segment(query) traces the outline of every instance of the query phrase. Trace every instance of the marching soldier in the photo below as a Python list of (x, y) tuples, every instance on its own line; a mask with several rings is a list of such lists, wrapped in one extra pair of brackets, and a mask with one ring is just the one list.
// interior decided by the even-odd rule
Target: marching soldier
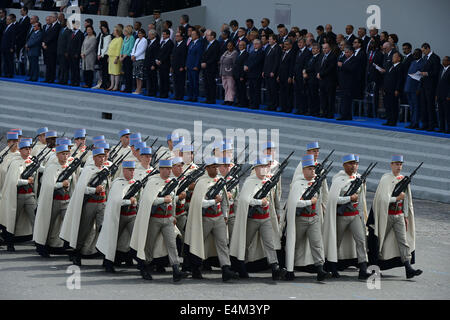
[[(181, 234), (181, 239), (184, 239), (185, 227), (187, 218), (187, 214), (185, 208), (186, 192), (184, 191), (177, 196), (175, 196), (175, 201), (176, 205), (175, 207), (176, 227), (180, 230)], [(172, 173), (175, 178), (180, 177), (184, 170), (183, 169), (184, 163), (182, 158), (178, 157), (172, 159)], [(178, 251), (181, 252), (181, 246), (177, 246), (179, 247)]]
[(137, 216), (130, 243), (130, 247), (135, 250), (139, 269), (142, 277), (146, 280), (152, 280), (149, 262), (153, 259), (161, 257), (168, 253), (170, 263), (173, 269), (173, 281), (177, 282), (188, 275), (180, 270), (176, 242), (174, 210), (175, 206), (175, 199), (173, 190), (170, 194), (163, 197), (158, 196), (160, 193), (171, 180), (169, 177), (171, 173), (172, 164), (172, 160), (161, 160), (159, 166), (160, 173), (151, 177), (148, 181), (142, 195)]
[(156, 158), (160, 158), (164, 160), (174, 158), (175, 156), (173, 152), (173, 148), (176, 144), (179, 138), (179, 136), (176, 132), (175, 134), (171, 134), (167, 135), (167, 147), (163, 146), (161, 146), (155, 155)]
[(292, 184), (287, 203), (287, 212), (286, 216), (287, 224), (286, 247), (286, 267), (287, 269), (286, 280), (294, 280), (294, 267), (302, 267), (306, 269), (309, 266), (314, 265), (318, 281), (324, 280), (329, 274), (323, 270), (324, 260), (324, 253), (321, 226), (322, 228), (323, 214), (321, 203), (323, 195), (320, 191), (314, 195), (312, 199), (308, 200), (304, 200), (302, 196), (307, 189), (314, 183), (315, 176), (315, 161), (304, 157), (301, 162), (303, 169), (303, 178), (299, 178)]
[(94, 165), (84, 167), (76, 185), (75, 190), (70, 200), (61, 229), (60, 238), (68, 242), (70, 246), (74, 249), (73, 264), (81, 266), (81, 250), (90, 243), (92, 233), (98, 235), (103, 221), (106, 199), (106, 191), (109, 184), (108, 178), (103, 180), (97, 187), (91, 187), (90, 184), (94, 179), (99, 177), (99, 173), (104, 169), (104, 163), (106, 159), (104, 148), (93, 149)]
[(124, 161), (122, 165), (123, 171), (123, 177), (116, 178), (112, 183), (108, 199), (106, 203), (104, 220), (102, 228), (97, 241), (97, 249), (105, 255), (103, 266), (104, 266), (107, 273), (115, 273), (114, 264), (115, 260), (119, 266), (122, 259), (117, 259), (117, 257), (126, 257), (127, 265), (133, 265), (132, 260), (132, 256), (130, 252), (130, 241), (136, 217), (137, 207), (137, 201), (135, 197), (128, 199), (123, 199), (129, 189), (135, 182), (133, 178), (135, 167), (135, 161)]
[[(7, 171), (9, 165), (12, 160), (21, 158), (20, 153), (18, 148), (19, 138), (18, 134), (15, 132), (7, 132), (7, 146), (0, 155), (4, 155), (2, 160), (3, 160), (0, 164), (0, 191), (4, 184)], [(8, 149), (9, 147), (9, 151), (7, 151)]]
[[(228, 238), (231, 239), (234, 225), (235, 221), (235, 204), (239, 194), (239, 184), (231, 190), (227, 190), (227, 196), (229, 209), (227, 218), (226, 220), (228, 228)], [(231, 158), (225, 157), (220, 160), (219, 170), (220, 175), (223, 179), (228, 174), (233, 164), (231, 161)], [(231, 176), (227, 176), (227, 182), (233, 178)]]
[(353, 153), (343, 157), (342, 160), (344, 169), (337, 173), (333, 178), (328, 198), (327, 211), (325, 216), (323, 230), (324, 240), (325, 256), (328, 262), (334, 278), (339, 278), (340, 276), (337, 270), (337, 263), (341, 260), (357, 260), (359, 268), (359, 279), (366, 279), (371, 275), (367, 273), (367, 261), (366, 244), (365, 239), (366, 235), (364, 221), (364, 214), (366, 210), (366, 185), (363, 183), (356, 193), (350, 196), (343, 196), (354, 180), (362, 176), (356, 172), (358, 164)]
[(185, 238), (186, 245), (189, 246), (189, 252), (185, 252), (189, 255), (189, 261), (192, 271), (192, 277), (196, 279), (203, 279), (200, 269), (201, 261), (213, 256), (218, 256), (219, 262), (222, 269), (222, 280), (227, 281), (231, 279), (237, 279), (238, 275), (229, 269), (231, 265), (229, 251), (227, 244), (227, 227), (224, 218), (228, 210), (224, 192), (224, 188), (214, 199), (205, 199), (207, 193), (216, 183), (219, 179), (217, 176), (218, 159), (214, 157), (210, 157), (205, 159), (206, 168), (207, 174), (203, 175), (197, 182), (193, 193), (186, 225)]
[[(31, 177), (26, 180), (21, 179), (21, 175), (25, 168), (32, 162), (29, 158), (31, 151), (31, 144), (27, 141), (21, 141), (18, 145), (19, 153), (19, 157), (14, 157), (10, 162), (6, 173), (2, 190), (2, 196), (0, 200), (0, 225), (3, 230), (3, 237), (7, 246), (7, 251), (11, 252), (15, 251), (14, 244), (14, 237), (25, 236), (31, 235), (35, 219), (34, 212), (36, 208), (36, 202), (32, 187), (34, 179)], [(17, 134), (12, 135), (8, 132), (8, 144), (13, 140), (17, 140), (18, 136)]]
[(56, 248), (60, 248), (64, 245), (63, 241), (59, 238), (60, 228), (66, 212), (70, 197), (69, 190), (71, 177), (67, 180), (60, 182), (56, 182), (59, 176), (68, 166), (68, 159), (70, 155), (67, 145), (61, 144), (55, 148), (56, 152), (57, 162), (52, 162), (47, 165), (43, 173), (41, 186), (36, 215), (36, 221), (34, 226), (33, 239), (36, 244), (36, 251), (43, 257), (49, 257), (49, 250)]
[(136, 166), (134, 175), (135, 179), (136, 180), (140, 180), (153, 171), (154, 169), (150, 164), (150, 163), (152, 159), (152, 148), (148, 147), (141, 147), (139, 150), (139, 162)]
[(280, 269), (276, 250), (281, 249), (278, 223), (273, 202), (275, 189), (272, 189), (266, 198), (260, 199), (254, 199), (254, 196), (267, 180), (268, 175), (270, 172), (270, 165), (266, 158), (256, 159), (253, 167), (255, 174), (250, 175), (245, 181), (239, 196), (236, 213), (236, 224), (234, 227), (230, 245), (230, 255), (238, 260), (238, 264), (236, 267), (239, 271), (240, 278), (249, 278), (244, 263), (258, 260), (265, 257), (272, 270), (272, 280), (279, 280), (284, 278), (285, 270)]
[(36, 131), (37, 135), (37, 141), (32, 150), (31, 155), (31, 156), (35, 156), (39, 154), (47, 145), (45, 135), (47, 131), (48, 133), (48, 129), (47, 127), (44, 127), (40, 128)]
[[(415, 259), (415, 226), (414, 211), (410, 186), (409, 184), (404, 192), (402, 192), (396, 197), (392, 196), (394, 189), (405, 177), (401, 174), (404, 160), (402, 155), (393, 155), (391, 162), (391, 172), (384, 174), (381, 179), (377, 188), (374, 199), (371, 213), (372, 219), (368, 221), (369, 229), (373, 230), (373, 237), (369, 231), (369, 241), (370, 255), (373, 247), (374, 262), (383, 270), (404, 266), (407, 279), (423, 274), (421, 269), (414, 270), (411, 265)], [(371, 242), (375, 242), (375, 246), (371, 247)]]

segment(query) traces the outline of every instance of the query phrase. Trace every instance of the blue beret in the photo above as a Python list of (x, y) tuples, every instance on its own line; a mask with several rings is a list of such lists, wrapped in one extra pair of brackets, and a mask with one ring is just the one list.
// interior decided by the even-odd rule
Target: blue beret
[(307, 159), (309, 160), (302, 161), (302, 168), (313, 166), (315, 166), (315, 164), (314, 160), (313, 160)]
[(97, 148), (92, 151), (93, 156), (100, 155), (104, 155), (105, 153), (104, 149), (102, 148)]
[(137, 138), (141, 139), (141, 134), (139, 133), (134, 133), (130, 134), (130, 139), (135, 139)]
[(133, 138), (135, 139), (130, 139), (129, 145), (132, 146), (134, 146), (136, 149), (136, 145), (141, 142), (141, 139), (139, 138)]
[(139, 150), (146, 147), (146, 142), (139, 142), (135, 144), (136, 151), (137, 150)]
[(180, 163), (184, 163), (183, 159), (180, 157), (174, 157), (172, 160), (172, 165), (175, 165)]
[(140, 148), (140, 155), (151, 155), (152, 153), (152, 148), (148, 147), (142, 147), (144, 148)]
[(33, 143), (33, 139), (31, 138), (22, 138), (21, 141), (26, 141), (30, 142), (31, 145)]
[(31, 147), (31, 143), (27, 140), (26, 141), (22, 140), (18, 145), (19, 149)]
[(10, 129), (10, 132), (17, 132), (17, 133), (20, 137), (22, 134), (22, 129)]
[(263, 150), (276, 148), (275, 144), (272, 142), (268, 142), (263, 145)]
[(355, 155), (355, 162), (356, 160), (359, 164), (359, 156), (357, 155)]
[(7, 135), (7, 140), (18, 140), (18, 133), (16, 132), (8, 132)]
[(171, 134), (167, 135), (167, 141), (171, 140), (173, 141), (179, 138), (179, 136), (176, 132), (175, 134)]
[(183, 145), (181, 150), (183, 151), (181, 152), (193, 152), (194, 150), (194, 149), (193, 145)]
[(77, 129), (74, 134), (74, 139), (81, 138), (85, 138), (86, 134), (86, 130), (84, 129)]
[(100, 143), (96, 143), (94, 144), (95, 148), (102, 148), (106, 150), (110, 150), (110, 145), (108, 143), (102, 142), (98, 142)]
[(342, 162), (344, 163), (354, 161), (356, 161), (355, 156), (354, 154), (351, 154), (347, 155), (343, 157), (342, 158)]
[(404, 162), (403, 159), (403, 155), (393, 155), (392, 158), (391, 162)]
[(123, 135), (130, 134), (130, 130), (128, 129), (124, 129), (120, 131), (119, 132), (119, 137), (120, 139)]
[(36, 130), (37, 134), (38, 135), (48, 132), (48, 128), (47, 127), (43, 127)]
[(167, 167), (172, 167), (172, 160), (170, 159), (166, 159), (168, 160), (160, 160), (159, 162), (159, 166), (160, 168)]
[(227, 157), (224, 157), (219, 159), (220, 160), (220, 164), (231, 164), (232, 162), (231, 158)]
[(93, 141), (104, 140), (105, 140), (105, 136), (104, 135), (101, 135), (93, 137)]
[(207, 157), (205, 160), (205, 165), (207, 166), (217, 164), (219, 163), (217, 158), (215, 157)]
[(222, 153), (224, 151), (230, 150), (233, 150), (233, 148), (231, 144), (226, 143), (221, 145), (221, 149)]
[(302, 162), (305, 161), (313, 160), (314, 162), (314, 155), (310, 154), (306, 154), (308, 155), (304, 155), (302, 158)]
[(306, 147), (306, 150), (308, 150), (320, 148), (319, 145), (319, 143), (317, 142), (310, 142), (312, 143), (308, 143)]
[(122, 163), (122, 167), (125, 168), (135, 168), (135, 161), (123, 161)]
[(264, 158), (260, 158), (256, 159), (253, 163), (253, 167), (262, 166), (267, 165), (268, 163), (267, 157), (262, 157)]
[(55, 131), (47, 131), (45, 135), (45, 138), (50, 138), (57, 137), (57, 132)]
[(68, 151), (68, 145), (64, 144), (62, 144), (58, 146), (55, 149), (56, 153), (67, 151)]

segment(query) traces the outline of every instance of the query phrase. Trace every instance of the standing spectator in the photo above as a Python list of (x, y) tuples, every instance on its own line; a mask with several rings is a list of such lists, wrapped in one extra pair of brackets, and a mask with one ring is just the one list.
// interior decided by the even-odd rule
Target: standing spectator
[(237, 37), (235, 41), (235, 46), (238, 47), (240, 41), (244, 41), (246, 44), (246, 46), (249, 42), (246, 37), (246, 32), (245, 28), (242, 27), (238, 29), (237, 33)]
[(201, 65), (202, 69), (204, 69), (205, 78), (206, 99), (205, 103), (210, 104), (216, 104), (216, 77), (218, 73), (218, 62), (220, 58), (220, 47), (219, 43), (216, 39), (216, 32), (209, 30), (205, 31), (206, 39), (208, 43), (202, 56)]
[(27, 8), (29, 10), (34, 8), (34, 5), (36, 1), (34, 0), (24, 0), (22, 1), (23, 3), (23, 7)]
[(336, 67), (337, 63), (337, 58), (331, 51), (331, 46), (327, 43), (322, 44), (323, 51), (323, 55), (317, 76), (319, 80), (320, 94), (320, 99), (321, 113), (320, 117), (332, 119), (334, 117), (335, 99), (336, 93), (337, 71)]
[(420, 112), (419, 91), (420, 85), (420, 81), (414, 79), (408, 74), (414, 74), (418, 71), (420, 71), (423, 66), (424, 62), (422, 58), (422, 53), (420, 49), (415, 49), (412, 55), (413, 59), (406, 73), (405, 84), (404, 89), (411, 112), (411, 124), (406, 128), (414, 129), (418, 129), (419, 127)]
[(144, 29), (140, 29), (138, 32), (138, 37), (135, 42), (135, 43), (131, 52), (131, 59), (133, 62), (133, 78), (136, 79), (136, 91), (132, 94), (140, 94), (142, 89), (142, 83), (145, 77), (145, 68), (144, 64), (145, 60), (145, 56), (147, 45), (146, 33)]
[(370, 40), (370, 38), (371, 37), (367, 36), (367, 29), (363, 27), (359, 27), (358, 30), (358, 36), (362, 41), (363, 42), (362, 49), (367, 53), (368, 44)]
[(141, 17), (144, 12), (144, 1), (142, 0), (131, 0), (131, 2), (129, 12), (129, 16), (134, 18)]
[[(353, 25), (347, 25), (345, 29), (346, 34), (345, 36), (345, 40), (346, 40), (348, 45), (352, 46), (355, 39), (356, 38), (353, 33), (354, 29)], [(339, 44), (339, 41), (338, 42)]]
[(41, 24), (37, 21), (34, 25), (34, 32), (30, 36), (25, 46), (27, 52), (28, 58), (30, 65), (30, 78), (26, 80), (35, 82), (38, 81), (39, 75), (39, 58), (41, 54), (41, 46), (43, 35), (41, 29)]
[(118, 2), (118, 0), (109, 0), (109, 15), (112, 16), (117, 16)]
[(14, 59), (15, 37), (15, 30), (16, 28), (13, 22), (15, 19), (15, 14), (9, 14), (6, 19), (6, 27), (2, 37), (1, 50), (3, 59), (4, 66), (3, 71), (5, 77), (9, 78), (13, 78), (14, 70)]
[[(379, 50), (382, 44), (381, 42), (380, 35), (378, 33), (378, 29), (374, 27), (372, 27), (369, 29), (369, 33), (370, 39), (374, 39), (377, 40), (378, 47), (375, 48), (375, 49)], [(369, 45), (368, 43), (366, 50), (367, 53), (369, 49)]]
[[(236, 58), (238, 54), (234, 49), (234, 44), (228, 40), (227, 46), (227, 50), (222, 54), (219, 62), (220, 68), (220, 75), (222, 80), (222, 84), (225, 92), (225, 95), (223, 105), (232, 105), (234, 101), (235, 93), (235, 81), (233, 76), (234, 70), (234, 65)], [(242, 75), (244, 73), (242, 69)]]
[(120, 53), (120, 60), (122, 64), (123, 68), (124, 75), (125, 81), (125, 87), (124, 92), (128, 93), (132, 93), (133, 81), (133, 63), (131, 59), (131, 53), (133, 49), (135, 43), (135, 39), (133, 35), (133, 28), (131, 25), (127, 25), (124, 30), (124, 39), (122, 47)]
[(312, 56), (307, 63), (303, 72), (303, 77), (305, 80), (309, 111), (306, 115), (315, 116), (319, 116), (320, 105), (319, 90), (319, 80), (317, 77), (322, 57), (320, 53), (320, 44), (316, 42), (312, 46), (311, 50)]
[(336, 35), (332, 30), (332, 26), (331, 24), (327, 24), (325, 27), (325, 37), (326, 35), (329, 39), (333, 38), (335, 43), (336, 41)]
[(238, 52), (239, 52), (235, 58), (235, 60), (232, 72), (236, 88), (237, 98), (236, 105), (240, 107), (247, 107), (248, 105), (247, 93), (246, 82), (246, 75), (244, 71), (244, 66), (246, 63), (249, 55), (246, 49), (246, 43), (242, 40), (238, 45)]
[(237, 47), (236, 43), (237, 45), (238, 33), (239, 25), (237, 21), (236, 20), (232, 20), (229, 25), (230, 25), (231, 30), (230, 35), (230, 39), (234, 42), (236, 49)]
[(19, 74), (25, 75), (25, 58), (27, 54), (24, 49), (27, 34), (31, 26), (30, 19), (28, 16), (28, 8), (24, 6), (20, 11), (21, 17), (17, 23), (15, 24), (16, 38), (15, 44), (16, 46), (15, 50), (17, 59), (19, 62)]
[[(411, 64), (414, 59), (412, 52), (412, 45), (407, 42), (402, 44), (402, 50), (404, 55), (404, 59), (402, 60), (401, 67), (402, 71), (403, 83), (405, 83), (408, 76), (408, 71)], [(400, 103), (403, 104), (408, 104), (406, 93), (403, 91), (400, 99)], [(400, 122), (402, 122), (402, 117), (400, 117)], [(402, 109), (405, 111), (406, 113), (406, 109)]]
[[(35, 26), (34, 26), (36, 22), (39, 22), (39, 17), (34, 15), (30, 17), (30, 24), (31, 24), (28, 31), (27, 29), (27, 31), (25, 43), (27, 43), (32, 34), (35, 32)], [(28, 55), (28, 54), (27, 50), (23, 50), (25, 51), (25, 57), (24, 62), (25, 66), (27, 65)], [(29, 76), (31, 70), (29, 68), (27, 75)], [(1, 30), (1, 25), (0, 28)], [(0, 37), (1, 39), (1, 35)]]
[(296, 56), (292, 48), (292, 44), (291, 40), (286, 38), (283, 44), (283, 52), (281, 57), (279, 71), (277, 79), (280, 88), (279, 93), (280, 108), (282, 112), (288, 113), (292, 113), (293, 103), (293, 86), (294, 68)]
[(437, 84), (439, 79), (440, 63), (440, 58), (431, 49), (429, 43), (424, 43), (421, 48), (423, 53), (424, 65), (420, 71), (422, 76), (421, 81), (421, 117), (423, 126), (421, 130), (433, 131), (437, 124), (436, 117), (435, 99)]
[[(186, 33), (182, 35), (185, 39), (187, 36), (188, 28), (190, 27), (189, 22), (189, 16), (186, 14), (182, 14), (180, 18), (180, 24), (184, 29)], [(189, 45), (188, 43), (187, 45)]]
[(175, 34), (173, 28), (172, 30), (173, 23), (172, 25), (172, 21), (168, 20), (165, 20), (163, 23), (162, 28), (163, 26), (163, 30), (165, 29), (169, 30), (170, 34), (170, 37), (169, 37), (172, 42), (175, 43)]
[(383, 31), (382, 33), (381, 31), (380, 38), (380, 43), (382, 47), (384, 44), (384, 43), (388, 42), (389, 36), (388, 32), (387, 31)]
[(83, 1), (79, 1), (80, 7), (83, 13), (88, 14), (95, 15), (98, 13), (99, 9), (99, 0), (81, 0)]
[(108, 0), (100, 0), (99, 10), (98, 14), (101, 15), (105, 15), (105, 16), (109, 15), (109, 4)]
[(51, 24), (47, 29), (45, 33), (42, 46), (45, 52), (46, 60), (45, 65), (46, 63), (46, 69), (45, 82), (50, 83), (54, 83), (56, 76), (57, 52), (57, 44), (59, 33), (61, 27), (57, 19), (57, 14), (55, 14), (50, 16), (50, 20)]
[(138, 33), (139, 31), (142, 27), (142, 23), (139, 21), (135, 21), (134, 26), (134, 30), (133, 35), (136, 40), (138, 37)]
[(261, 102), (261, 93), (262, 75), (264, 63), (265, 53), (262, 47), (262, 41), (258, 39), (253, 40), (254, 51), (250, 52), (246, 63), (244, 66), (244, 70), (246, 73), (248, 80), (249, 87), (250, 107), (252, 109), (259, 109)]
[(145, 55), (145, 66), (147, 70), (147, 87), (146, 85), (147, 90), (146, 95), (149, 96), (156, 96), (158, 91), (158, 87), (157, 70), (156, 60), (158, 56), (160, 45), (156, 38), (157, 34), (155, 29), (150, 29), (148, 33), (148, 42), (147, 49)]
[(308, 112), (308, 108), (306, 88), (306, 84), (303, 75), (303, 70), (305, 69), (308, 62), (312, 56), (311, 52), (306, 48), (306, 42), (304, 38), (300, 38), (298, 41), (298, 46), (299, 50), (296, 56), (294, 66), (294, 75), (295, 93), (296, 109), (296, 113), (304, 115)]
[(449, 56), (445, 56), (442, 60), (443, 67), (440, 73), (438, 82), (437, 89), (436, 99), (438, 104), (439, 120), (439, 132), (446, 133), (450, 133), (450, 72), (449, 70), (450, 60)]
[(268, 110), (275, 111), (277, 106), (277, 98), (278, 94), (277, 85), (276, 78), (277, 80), (281, 56), (281, 48), (277, 44), (277, 36), (272, 33), (269, 36), (269, 47), (267, 48), (267, 52), (265, 56), (263, 71), (262, 76), (265, 80), (265, 85), (266, 85), (268, 101), (267, 102)]
[(399, 51), (398, 45), (396, 44), (398, 44), (398, 40), (399, 40), (397, 35), (395, 34), (389, 34), (388, 38), (388, 42), (390, 42), (392, 46), (395, 50), (395, 51)]
[(340, 113), (341, 117), (336, 120), (352, 120), (352, 100), (355, 96), (355, 92), (358, 91), (359, 71), (360, 62), (357, 59), (354, 54), (355, 49), (349, 45), (344, 50), (345, 54), (345, 58), (343, 62), (341, 61), (337, 62), (338, 67), (338, 71), (339, 87), (342, 92), (343, 101), (342, 106)]
[(374, 37), (369, 43), (369, 47), (367, 65), (367, 79), (368, 89), (373, 95), (373, 107), (371, 111), (369, 111), (368, 117), (377, 117), (377, 112), (380, 106), (379, 100), (380, 94), (380, 90), (382, 85), (383, 79), (383, 75), (379, 69), (382, 67), (384, 58), (383, 53), (378, 49), (380, 48), (378, 39)]
[(325, 35), (324, 31), (324, 27), (321, 25), (319, 25), (316, 29), (317, 35), (316, 42), (320, 44), (321, 46), (324, 42)]
[(70, 29), (67, 26), (67, 21), (65, 18), (61, 24), (61, 28), (58, 36), (57, 47), (57, 59), (59, 67), (58, 72), (58, 83), (63, 85), (67, 85), (69, 77), (69, 69), (68, 52), (67, 50), (69, 41), (70, 41), (72, 33)]
[[(3, 32), (5, 31), (6, 27), (6, 10), (1, 7), (0, 8), (0, 47), (2, 43)], [(0, 50), (0, 77), (2, 74), (3, 67), (2, 58), (2, 53)]]
[(131, 2), (131, 0), (119, 0), (118, 5), (117, 16), (123, 17), (127, 17), (128, 15)]
[(93, 89), (106, 89), (109, 87), (108, 66), (108, 58), (107, 54), (108, 48), (112, 38), (110, 34), (108, 23), (105, 21), (100, 21), (100, 33), (98, 37), (97, 60), (100, 66), (100, 74), (98, 78), (99, 80), (97, 84)]
[(121, 69), (120, 52), (123, 43), (122, 32), (122, 28), (118, 26), (115, 26), (113, 32), (114, 39), (112, 39), (107, 51), (108, 57), (108, 72), (110, 77), (111, 86), (105, 90), (112, 91), (119, 91), (119, 81)]
[(184, 40), (181, 32), (177, 32), (175, 36), (175, 45), (173, 50), (172, 59), (172, 64), (171, 62), (174, 84), (173, 83), (174, 91), (174, 100), (183, 100), (184, 98), (185, 87), (186, 71), (186, 67), (187, 49), (186, 40)]
[(94, 69), (97, 56), (97, 42), (95, 33), (93, 28), (90, 24), (86, 28), (87, 35), (84, 39), (81, 49), (82, 66), (84, 83), (83, 88), (91, 88), (93, 84)]
[(251, 31), (255, 31), (258, 32), (258, 30), (254, 25), (254, 20), (252, 19), (247, 19), (246, 22), (247, 31), (247, 35), (250, 34)]
[[(219, 41), (220, 43), (220, 54), (222, 55), (227, 51), (228, 43), (228, 42), (232, 42), (230, 39), (230, 31), (228, 30), (224, 30), (223, 32), (222, 30), (221, 36)], [(233, 48), (235, 47), (233, 41)]]
[(168, 98), (169, 91), (170, 85), (170, 78), (169, 78), (171, 63), (171, 56), (174, 45), (170, 38), (170, 31), (165, 28), (162, 32), (162, 38), (161, 42), (160, 47), (156, 61), (158, 67), (160, 83), (160, 98)]
[(187, 91), (188, 99), (187, 101), (193, 102), (197, 102), (199, 93), (199, 77), (200, 65), (203, 51), (203, 47), (201, 42), (199, 39), (199, 34), (197, 30), (192, 30), (191, 35), (192, 40), (188, 47), (188, 51), (186, 63), (186, 66), (188, 82)]
[(73, 23), (73, 29), (72, 33), (71, 38), (68, 44), (68, 51), (70, 70), (70, 86), (80, 86), (80, 61), (81, 47), (84, 39), (83, 32), (79, 31), (79, 26)]
[(154, 20), (153, 24), (155, 25), (155, 29), (159, 37), (163, 36), (162, 35), (163, 26), (163, 22), (161, 18), (161, 13), (159, 9), (155, 9), (154, 11), (153, 9), (153, 16)]
[(402, 70), (400, 64), (401, 60), (401, 56), (399, 52), (395, 52), (392, 57), (392, 65), (386, 72), (384, 76), (383, 86), (384, 92), (384, 106), (385, 106), (387, 122), (382, 124), (388, 126), (396, 126), (398, 120), (399, 106), (399, 100), (402, 89), (403, 91)]
[(260, 27), (259, 32), (260, 36), (263, 30), (268, 37), (269, 34), (273, 34), (273, 30), (269, 28), (270, 22), (271, 21), (267, 18), (263, 18), (261, 21), (261, 29)]
[(253, 51), (254, 49), (253, 45), (253, 41), (258, 38), (258, 33), (256, 31), (249, 32), (251, 33), (246, 35), (247, 43), (247, 50), (249, 53)]
[(363, 41), (359, 38), (354, 38), (352, 45), (354, 49), (354, 57), (358, 63), (358, 71), (356, 75), (357, 79), (356, 90), (354, 93), (354, 99), (363, 99), (365, 91), (366, 85), (367, 56), (365, 52), (362, 48), (363, 48)]

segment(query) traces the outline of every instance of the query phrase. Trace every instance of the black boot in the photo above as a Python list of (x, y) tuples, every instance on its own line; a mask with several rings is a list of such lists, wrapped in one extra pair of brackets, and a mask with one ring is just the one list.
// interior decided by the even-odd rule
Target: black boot
[(295, 279), (295, 275), (293, 271), (289, 272), (286, 272), (286, 274), (284, 280), (289, 281), (293, 281)]
[(278, 263), (273, 263), (272, 265), (271, 263), (272, 273), (272, 279), (275, 280), (279, 280), (284, 279), (284, 278), (286, 274), (286, 269), (280, 269)]
[(359, 264), (359, 274), (358, 279), (363, 280), (365, 280), (369, 278), (371, 274), (369, 273), (367, 273), (367, 262), (364, 262)]
[(7, 252), (15, 252), (15, 248), (13, 244), (14, 243), (7, 243)]
[(50, 256), (48, 252), (48, 251), (45, 246), (41, 245), (36, 243), (36, 250), (40, 256), (46, 258), (50, 258)]
[(333, 279), (334, 278), (340, 278), (340, 275), (337, 270), (337, 263), (335, 262), (329, 262), (330, 267)]
[(113, 262), (107, 259), (104, 259), (103, 264), (103, 265), (105, 268), (105, 272), (110, 273), (114, 273), (116, 272), (114, 266)]
[(406, 274), (407, 279), (413, 278), (414, 276), (418, 276), (423, 273), (423, 271), (419, 269), (416, 270), (412, 268), (412, 267), (409, 261), (404, 262)]
[(203, 277), (199, 267), (197, 266), (191, 266), (192, 272), (192, 278), (195, 279), (203, 279)]
[(243, 261), (239, 261), (238, 266), (238, 273), (240, 278), (246, 279), (250, 278), (248, 273), (246, 269), (245, 262)]
[(143, 279), (148, 280), (153, 280), (153, 279), (150, 272), (150, 266), (145, 264), (144, 263), (143, 261), (139, 260), (138, 263), (138, 270), (140, 270), (140, 273)]
[(81, 252), (77, 250), (74, 253), (72, 261), (74, 265), (81, 266)]
[(179, 266), (178, 264), (172, 266), (173, 270), (173, 281), (176, 282), (177, 282), (184, 278), (187, 278), (188, 274), (184, 272), (180, 271)]
[(323, 270), (323, 265), (321, 264), (317, 266), (317, 280), (319, 281), (323, 281), (325, 279), (330, 277), (331, 275), (330, 273)]
[(239, 274), (235, 272), (230, 269), (230, 266), (226, 265), (224, 266), (222, 266), (222, 280), (225, 282), (231, 279), (239, 279)]
[(134, 266), (133, 261), (133, 254), (129, 250), (126, 254), (125, 263), (127, 267), (131, 267)]

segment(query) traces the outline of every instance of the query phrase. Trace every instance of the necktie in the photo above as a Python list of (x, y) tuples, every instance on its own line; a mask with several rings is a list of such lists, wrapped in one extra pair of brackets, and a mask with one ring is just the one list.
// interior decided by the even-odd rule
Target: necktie
[(373, 58), (374, 54), (374, 51), (371, 51), (370, 58), (369, 59), (369, 63), (372, 63)]
[(75, 36), (76, 34), (75, 30), (72, 34), (72, 40)]
[(327, 55), (324, 55), (323, 60), (322, 58), (321, 66), (322, 66), (324, 62), (327, 57)]
[(390, 73), (391, 71), (394, 67), (393, 65), (389, 70)]
[(283, 61), (285, 57), (287, 53), (287, 52), (284, 52), (282, 59)]

